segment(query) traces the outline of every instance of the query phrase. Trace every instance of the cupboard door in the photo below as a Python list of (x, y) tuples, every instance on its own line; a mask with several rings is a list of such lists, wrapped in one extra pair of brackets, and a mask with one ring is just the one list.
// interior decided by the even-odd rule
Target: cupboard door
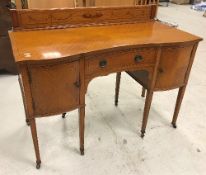
[(162, 52), (160, 62), (158, 69), (157, 79), (156, 82), (155, 88), (158, 90), (164, 90), (176, 88), (184, 85), (185, 81), (185, 78), (190, 60), (191, 58), (191, 54), (193, 47), (193, 45), (189, 45), (191, 46), (179, 47), (166, 47), (162, 49)]
[(76, 62), (54, 64), (46, 65), (32, 65), (28, 66), (31, 88), (32, 98), (34, 111), (34, 115), (37, 117), (40, 116), (57, 114), (71, 110), (77, 108), (79, 105), (79, 89), (80, 85), (79, 74), (79, 61), (74, 61)]

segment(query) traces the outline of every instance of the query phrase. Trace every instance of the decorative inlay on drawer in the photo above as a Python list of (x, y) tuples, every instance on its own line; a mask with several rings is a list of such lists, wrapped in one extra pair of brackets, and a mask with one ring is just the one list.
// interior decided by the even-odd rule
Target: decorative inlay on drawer
[(110, 52), (102, 54), (95, 55), (90, 57), (86, 57), (86, 65), (85, 69), (87, 77), (88, 76), (92, 75), (90, 76), (101, 74), (113, 72), (126, 70), (130, 68), (140, 67), (153, 65), (155, 63), (156, 49), (154, 48), (142, 48), (140, 49), (136, 49), (124, 51), (114, 52)]

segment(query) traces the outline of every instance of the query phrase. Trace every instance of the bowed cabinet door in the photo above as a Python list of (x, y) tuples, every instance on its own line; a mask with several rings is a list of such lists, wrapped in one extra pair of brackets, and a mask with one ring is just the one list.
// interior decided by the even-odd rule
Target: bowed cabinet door
[(79, 107), (79, 90), (80, 86), (79, 73), (79, 61), (73, 61), (75, 62), (57, 63), (46, 65), (36, 65), (38, 64), (28, 66), (30, 80), (32, 99), (35, 117), (38, 117), (48, 115), (53, 115), (58, 114), (72, 110)]
[(191, 55), (194, 45), (187, 45), (189, 46), (169, 47), (163, 47), (159, 65), (158, 70), (157, 78), (155, 86), (156, 91), (157, 90), (167, 90), (177, 88), (183, 86), (185, 83), (185, 79), (187, 72), (191, 59)]

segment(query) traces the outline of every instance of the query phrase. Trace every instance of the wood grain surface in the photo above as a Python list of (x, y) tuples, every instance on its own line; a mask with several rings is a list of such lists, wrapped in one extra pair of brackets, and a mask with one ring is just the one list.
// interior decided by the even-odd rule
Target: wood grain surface
[(180, 88), (172, 122), (173, 126), (176, 127), (176, 122), (194, 58), (198, 43), (202, 38), (163, 24), (155, 20), (157, 5), (142, 5), (134, 7), (125, 7), (74, 9), (38, 10), (18, 10), (12, 11), (14, 30), (9, 33), (16, 62), (18, 66), (26, 115), (26, 121), (30, 124), (36, 155), (36, 167), (40, 168), (41, 161), (36, 130), (35, 118), (40, 117), (63, 113), (79, 108), (79, 124), (80, 154), (84, 154), (85, 103), (85, 96), (88, 84), (93, 78), (106, 75), (110, 73), (118, 72), (116, 80), (115, 105), (118, 105), (118, 100), (121, 72), (126, 71), (138, 82), (143, 85), (142, 97), (146, 88), (147, 90), (141, 133), (142, 138), (144, 136), (146, 128), (154, 91), (161, 90), (167, 90), (175, 88)]
[(172, 28), (155, 21), (149, 22), (119, 25), (105, 26), (88, 27), (72, 28), (64, 29), (46, 30), (30, 31), (22, 32), (24, 31), (12, 32), (9, 33), (11, 40), (16, 62), (24, 61), (29, 60), (38, 60), (53, 59), (71, 56), (81, 54), (95, 52), (110, 49), (117, 49), (122, 47), (158, 45), (164, 46), (168, 45), (177, 44), (184, 44), (188, 42), (196, 42), (201, 40), (201, 38), (174, 28)]

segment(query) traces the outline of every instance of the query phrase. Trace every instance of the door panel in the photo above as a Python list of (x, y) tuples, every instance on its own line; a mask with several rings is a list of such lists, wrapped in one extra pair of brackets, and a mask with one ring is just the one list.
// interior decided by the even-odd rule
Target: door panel
[(56, 64), (49, 65), (45, 66), (41, 65), (33, 65), (29, 66), (29, 70), (31, 85), (31, 89), (33, 101), (34, 109), (35, 116), (40, 116), (45, 115), (56, 114), (60, 113), (64, 111), (68, 111), (72, 108), (78, 107), (79, 103), (79, 87), (77, 86), (79, 82), (79, 61), (75, 61), (75, 62)]
[(181, 86), (182, 85), (185, 83), (185, 77), (190, 60), (192, 51), (193, 45), (189, 46), (181, 47), (166, 47), (162, 49), (162, 52), (160, 62), (158, 69), (157, 79), (155, 87), (157, 89), (170, 89)]

